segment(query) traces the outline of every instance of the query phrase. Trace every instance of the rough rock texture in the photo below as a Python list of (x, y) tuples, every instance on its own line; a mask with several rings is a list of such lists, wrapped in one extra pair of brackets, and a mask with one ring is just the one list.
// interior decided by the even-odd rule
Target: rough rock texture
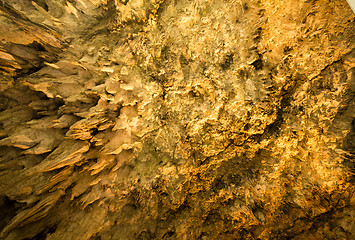
[(355, 44), (355, 15), (344, 0), (72, 0), (0, 0), (0, 221), (0, 239), (123, 239), (355, 239), (354, 159), (355, 155)]

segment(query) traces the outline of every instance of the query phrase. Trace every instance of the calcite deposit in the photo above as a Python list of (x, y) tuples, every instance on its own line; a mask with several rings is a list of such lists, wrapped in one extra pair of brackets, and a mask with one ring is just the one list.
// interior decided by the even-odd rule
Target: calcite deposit
[(355, 188), (354, 184), (355, 156), (355, 15), (345, 0), (77, 0), (0, 0), (0, 239), (11, 240), (22, 239), (71, 240), (194, 239), (299, 239), (355, 239)]

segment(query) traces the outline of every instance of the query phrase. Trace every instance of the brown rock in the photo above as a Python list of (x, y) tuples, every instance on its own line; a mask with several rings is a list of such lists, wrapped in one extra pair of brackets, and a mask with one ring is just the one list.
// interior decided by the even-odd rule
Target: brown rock
[(0, 0), (0, 225), (2, 239), (286, 239), (354, 239), (354, 118), (354, 83), (355, 77), (354, 14), (345, 1), (229, 0), (190, 1), (154, 0), (74, 0), (68, 1), (46, 0)]

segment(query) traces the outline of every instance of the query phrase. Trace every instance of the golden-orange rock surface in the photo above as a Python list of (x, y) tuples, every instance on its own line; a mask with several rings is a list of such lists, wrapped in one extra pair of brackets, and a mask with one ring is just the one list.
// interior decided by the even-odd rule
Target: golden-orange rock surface
[(79, 0), (0, 0), (0, 239), (94, 240), (169, 239), (227, 239), (355, 239), (355, 234), (355, 132), (355, 15), (344, 0)]

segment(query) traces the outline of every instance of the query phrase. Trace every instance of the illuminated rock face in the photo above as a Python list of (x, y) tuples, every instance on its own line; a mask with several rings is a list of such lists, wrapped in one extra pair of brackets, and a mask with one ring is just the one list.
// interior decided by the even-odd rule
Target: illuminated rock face
[(61, 0), (10, 0), (0, 2), (0, 225), (2, 239), (255, 239), (353, 239), (355, 234), (353, 183), (355, 140), (354, 130), (355, 54), (354, 50), (355, 16), (345, 1), (227, 0), (146, 0)]

